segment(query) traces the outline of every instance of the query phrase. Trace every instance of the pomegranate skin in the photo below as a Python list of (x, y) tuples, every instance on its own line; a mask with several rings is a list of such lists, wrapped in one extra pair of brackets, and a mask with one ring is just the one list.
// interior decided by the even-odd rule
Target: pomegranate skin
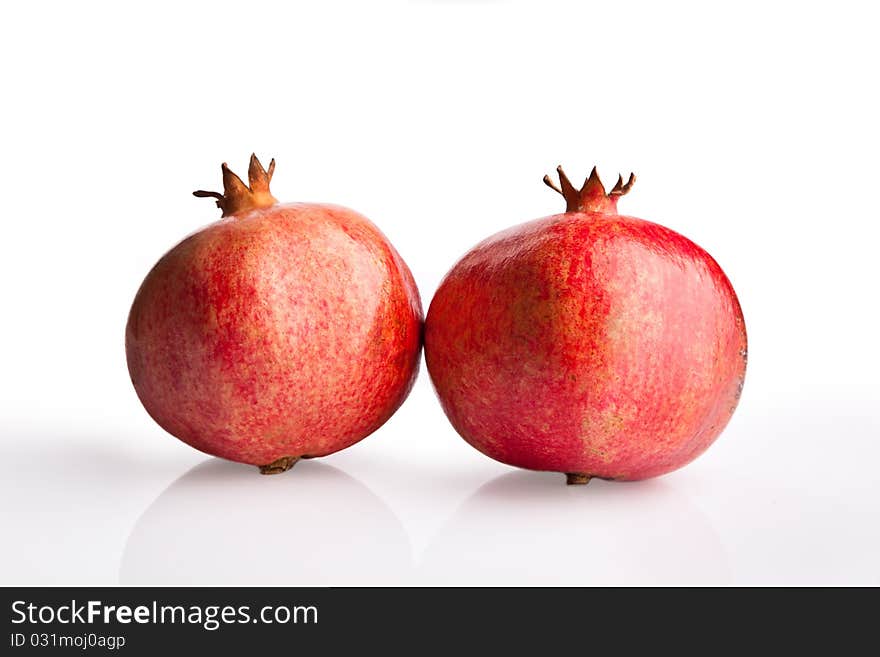
[(421, 347), (422, 313), (418, 291), (409, 269), (381, 232), (368, 219), (346, 208), (331, 205), (289, 204), (242, 210), (202, 229), (172, 248), (147, 275), (133, 302), (126, 329), (126, 351), (131, 380), (146, 410), (166, 431), (199, 450), (225, 459), (262, 466), (287, 458), (285, 464), (263, 471), (271, 473), (288, 468), (297, 458), (324, 456), (354, 444), (381, 426), (405, 400), (416, 378)]
[(663, 226), (616, 213), (616, 198), (602, 191), (600, 201), (584, 203), (603, 211), (572, 211), (523, 224), (488, 238), (463, 257), (444, 278), (431, 303), (425, 325), (425, 353), (429, 373), (443, 407), (455, 429), (472, 446), (500, 462), (523, 468), (569, 473), (569, 483), (585, 483), (591, 477), (634, 481), (663, 474), (687, 464), (710, 446), (728, 422), (738, 402), (746, 369), (746, 335), (742, 313), (731, 283), (711, 256), (690, 240)]

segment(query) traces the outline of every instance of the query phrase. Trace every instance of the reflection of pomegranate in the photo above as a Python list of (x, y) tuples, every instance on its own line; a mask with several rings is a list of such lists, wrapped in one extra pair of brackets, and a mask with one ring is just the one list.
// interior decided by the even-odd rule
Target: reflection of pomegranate
[(553, 475), (511, 471), (484, 484), (461, 505), (435, 535), (422, 556), (417, 577), (420, 584), (452, 586), (641, 586), (724, 585), (730, 582), (730, 572), (722, 542), (708, 518), (668, 480), (656, 479), (627, 486), (599, 482), (587, 497), (560, 485)]
[(566, 472), (570, 483), (585, 483), (592, 477), (632, 480), (661, 475), (684, 465), (704, 451), (725, 427), (740, 397), (746, 362), (746, 336), (742, 314), (734, 291), (718, 264), (701, 248), (672, 230), (643, 220), (616, 214), (617, 198), (630, 190), (634, 177), (606, 192), (594, 169), (581, 190), (574, 188), (560, 168), (560, 187), (544, 179), (567, 200), (567, 212), (513, 227), (480, 243), (450, 270), (431, 303), (426, 323), (425, 349), (428, 368), (443, 407), (456, 429), (471, 445), (499, 461), (525, 468)]
[(388, 506), (362, 482), (328, 464), (310, 460), (297, 467), (296, 477), (277, 477), (268, 482), (252, 476), (250, 470), (239, 465), (210, 458), (174, 481), (145, 511), (135, 525), (127, 541), (121, 563), (120, 582), (127, 585), (210, 585), (385, 586), (403, 583), (412, 575), (413, 556), (405, 530)]
[(363, 216), (342, 207), (310, 204), (278, 205), (268, 189), (275, 161), (266, 172), (254, 155), (249, 168), (249, 188), (223, 164), (224, 194), (197, 191), (195, 195), (215, 197), (224, 218), (191, 235), (162, 257), (146, 277), (134, 301), (126, 330), (126, 349), (132, 382), (147, 411), (162, 427), (185, 442), (209, 454), (260, 466), (264, 474), (285, 471), (301, 457), (329, 455), (360, 440), (382, 425), (405, 399), (416, 377), (420, 349), (421, 308), (417, 290), (407, 266), (379, 230)]

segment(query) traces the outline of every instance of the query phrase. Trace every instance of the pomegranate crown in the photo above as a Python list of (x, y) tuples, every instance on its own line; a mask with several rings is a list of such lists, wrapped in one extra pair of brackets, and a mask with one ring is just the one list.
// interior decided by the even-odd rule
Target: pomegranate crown
[(617, 213), (617, 199), (629, 192), (634, 184), (636, 178), (634, 174), (630, 173), (627, 183), (623, 183), (623, 178), (620, 174), (614, 187), (607, 193), (594, 166), (589, 176), (585, 181), (581, 189), (576, 189), (563, 170), (562, 166), (558, 166), (556, 170), (561, 184), (557, 186), (548, 174), (543, 177), (544, 183), (563, 196), (566, 201), (566, 212), (586, 212)]
[(248, 172), (249, 185), (245, 184), (238, 175), (231, 171), (225, 161), (221, 167), (224, 190), (222, 194), (218, 192), (199, 190), (193, 192), (193, 196), (216, 198), (216, 204), (222, 211), (222, 216), (226, 217), (244, 211), (276, 205), (277, 201), (271, 194), (269, 186), (275, 169), (275, 159), (270, 160), (268, 170), (264, 169), (256, 154), (251, 154)]

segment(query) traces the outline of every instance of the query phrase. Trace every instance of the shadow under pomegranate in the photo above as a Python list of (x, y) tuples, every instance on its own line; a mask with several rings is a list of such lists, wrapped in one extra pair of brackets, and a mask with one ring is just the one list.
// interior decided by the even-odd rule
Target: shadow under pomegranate
[(673, 483), (657, 479), (630, 483), (593, 482), (590, 495), (584, 496), (579, 489), (561, 486), (551, 473), (521, 472), (504, 474), (486, 483), (461, 505), (424, 553), (419, 569), (420, 582), (453, 585), (556, 585), (563, 586), (728, 584), (731, 575), (726, 552), (710, 520)]
[(135, 524), (125, 547), (120, 570), (121, 584), (212, 585), (375, 585), (399, 583), (412, 573), (412, 551), (401, 523), (385, 503), (362, 483), (331, 465), (310, 460), (297, 464), (297, 477), (255, 477), (247, 466), (210, 458), (175, 481), (150, 505)]

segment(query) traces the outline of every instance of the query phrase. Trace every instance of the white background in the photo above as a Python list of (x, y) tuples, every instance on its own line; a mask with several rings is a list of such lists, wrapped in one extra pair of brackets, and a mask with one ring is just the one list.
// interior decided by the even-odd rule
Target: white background
[[(610, 3), (462, 2), (279, 3), (6, 3), (0, 11), (2, 232), (0, 266), (0, 583), (223, 583), (356, 584), (364, 583), (639, 584), (880, 584), (880, 555), (878, 277), (878, 17), (867, 2)], [(705, 456), (674, 474), (642, 483), (565, 488), (562, 475), (516, 471), (480, 455), (455, 434), (435, 400), (425, 369), (405, 406), (377, 433), (351, 449), (274, 478), (202, 455), (164, 433), (144, 412), (128, 380), (122, 340), (127, 311), (142, 277), (166, 249), (219, 214), (211, 201), (191, 197), (192, 189), (218, 189), (222, 160), (244, 173), (250, 152), (279, 161), (272, 190), (280, 200), (333, 201), (362, 211), (381, 227), (413, 269), (426, 307), (442, 275), (473, 243), (509, 225), (562, 210), (561, 200), (540, 182), (560, 162), (578, 179), (597, 163), (607, 183), (632, 169), (640, 178), (620, 210), (677, 229), (709, 250), (726, 270), (740, 296), (749, 329), (750, 361), (742, 403), (727, 430)]]

